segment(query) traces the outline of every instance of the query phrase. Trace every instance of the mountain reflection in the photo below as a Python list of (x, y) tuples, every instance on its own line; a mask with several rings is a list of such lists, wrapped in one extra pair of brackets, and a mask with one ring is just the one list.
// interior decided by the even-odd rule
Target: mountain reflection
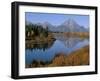
[(81, 38), (77, 37), (67, 37), (61, 34), (54, 34), (55, 39), (60, 41), (61, 42), (66, 46), (64, 47), (71, 48), (72, 48), (79, 43), (85, 40), (86, 39), (79, 37)]

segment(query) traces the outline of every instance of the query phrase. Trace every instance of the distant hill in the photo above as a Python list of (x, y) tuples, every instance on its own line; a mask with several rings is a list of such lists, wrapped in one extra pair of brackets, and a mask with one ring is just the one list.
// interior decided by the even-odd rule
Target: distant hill
[[(48, 26), (48, 30), (54, 32), (88, 32), (89, 30), (90, 29), (83, 27), (85, 26), (80, 26), (75, 20), (71, 19), (64, 21), (61, 25), (57, 26), (55, 26), (49, 23), (50, 22), (39, 23), (35, 23), (38, 25), (42, 25), (43, 28), (47, 28)], [(29, 24), (28, 21), (27, 23)]]

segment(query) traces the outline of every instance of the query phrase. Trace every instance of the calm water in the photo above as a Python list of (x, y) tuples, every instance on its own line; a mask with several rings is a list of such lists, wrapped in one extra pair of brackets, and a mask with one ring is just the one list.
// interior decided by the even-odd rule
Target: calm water
[(83, 47), (89, 44), (89, 40), (88, 39), (74, 38), (70, 37), (70, 38), (65, 37), (61, 35), (57, 36), (59, 35), (54, 35), (56, 40), (52, 41), (52, 43), (40, 44), (35, 44), (34, 43), (33, 48), (29, 49), (28, 47), (25, 51), (25, 60), (26, 64), (31, 64), (33, 60), (41, 60), (47, 62), (48, 62), (52, 60), (56, 54), (60, 53), (69, 54), (74, 51)]

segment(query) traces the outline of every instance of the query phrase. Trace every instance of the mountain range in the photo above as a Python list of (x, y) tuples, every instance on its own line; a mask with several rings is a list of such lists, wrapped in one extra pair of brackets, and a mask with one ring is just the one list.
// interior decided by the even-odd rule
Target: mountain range
[[(47, 28), (48, 26), (48, 30), (54, 32), (88, 32), (89, 30), (90, 29), (83, 27), (85, 26), (80, 26), (76, 21), (72, 19), (69, 19), (65, 21), (61, 24), (57, 26), (55, 26), (49, 23), (49, 22), (40, 23), (36, 23), (34, 24), (40, 25), (44, 28)], [(27, 23), (26, 22), (26, 24), (27, 24)], [(29, 24), (29, 23), (28, 22), (28, 24)]]

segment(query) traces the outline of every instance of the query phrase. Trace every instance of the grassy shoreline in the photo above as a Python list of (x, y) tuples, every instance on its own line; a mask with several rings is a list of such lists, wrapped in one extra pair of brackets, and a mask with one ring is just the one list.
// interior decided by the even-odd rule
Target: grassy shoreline
[(61, 53), (54, 58), (52, 63), (47, 66), (74, 66), (85, 65), (89, 65), (89, 46), (86, 46), (82, 48), (78, 50), (77, 50), (74, 52), (73, 52), (70, 54), (66, 56), (65, 55)]
[(89, 32), (62, 32), (56, 33), (56, 32), (53, 34), (61, 34), (68, 37), (75, 37), (88, 38), (89, 36)]
[(46, 63), (42, 61), (37, 60), (39, 61), (34, 61), (33, 63), (28, 65), (27, 63), (25, 67), (28, 68), (42, 67), (52, 67), (65, 66), (76, 66), (85, 65), (89, 65), (89, 45), (86, 46), (73, 52), (68, 55), (65, 55), (62, 53), (57, 54), (51, 62)]

